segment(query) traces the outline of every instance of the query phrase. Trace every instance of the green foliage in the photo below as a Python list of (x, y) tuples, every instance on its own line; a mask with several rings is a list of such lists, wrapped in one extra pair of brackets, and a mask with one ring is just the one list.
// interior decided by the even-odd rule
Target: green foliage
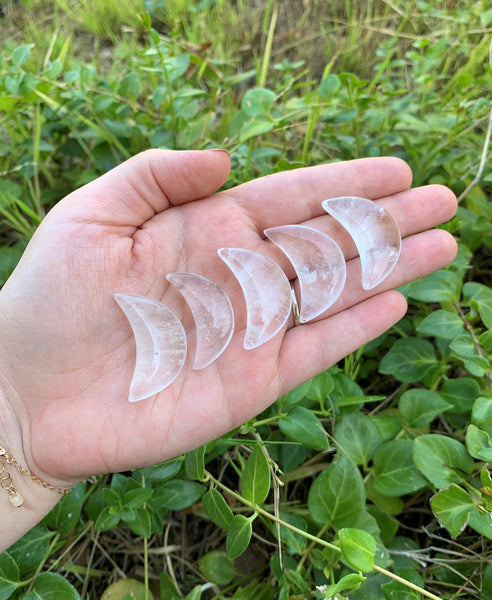
[[(480, 182), (461, 200), (457, 217), (445, 226), (460, 242), (459, 256), (452, 266), (402, 288), (410, 309), (393, 330), (282, 398), (242, 428), (184, 456), (160, 464), (79, 484), (41, 523), (0, 557), (0, 599), (101, 597), (110, 579), (151, 574), (153, 596), (173, 599), (228, 598), (236, 600), (293, 600), (300, 597), (365, 599), (423, 597), (404, 580), (436, 595), (492, 599), (492, 401), (490, 367), (492, 356), (492, 290), (489, 271), (492, 248), (492, 178), (485, 168)], [(362, 3), (352, 2), (306, 3), (265, 2), (263, 12), (244, 1), (216, 0), (197, 2), (90, 2), (91, 10), (82, 10), (77, 2), (26, 0), (0, 28), (0, 137), (0, 283), (7, 279), (45, 213), (63, 196), (148, 146), (174, 149), (224, 147), (232, 153), (231, 186), (258, 176), (322, 162), (383, 155), (401, 156), (411, 164), (415, 185), (443, 183), (460, 195), (475, 176), (482, 153), (492, 91), (489, 43), (492, 14), (486, 1)], [(45, 15), (47, 27), (39, 27), (39, 15)], [(404, 581), (390, 581), (391, 572)]]

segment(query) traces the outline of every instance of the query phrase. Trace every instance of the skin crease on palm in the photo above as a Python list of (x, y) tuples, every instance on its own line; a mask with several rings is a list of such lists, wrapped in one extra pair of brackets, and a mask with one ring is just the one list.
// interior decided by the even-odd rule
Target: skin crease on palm
[[(411, 172), (406, 164), (395, 158), (362, 159), (279, 173), (215, 194), (228, 178), (231, 158), (225, 151), (148, 151), (135, 157), (59, 202), (40, 225), (13, 275), (0, 292), (0, 374), (1, 402), (0, 438), (19, 461), (45, 480), (67, 487), (90, 474), (119, 471), (155, 463), (193, 449), (221, 435), (258, 414), (279, 397), (385, 331), (405, 314), (406, 300), (393, 288), (450, 264), (456, 253), (456, 242), (446, 231), (431, 229), (453, 217), (457, 206), (453, 193), (442, 185), (411, 189)], [(311, 323), (289, 328), (252, 352), (243, 348), (246, 313), (238, 282), (217, 254), (217, 248), (230, 246), (255, 250), (276, 260), (291, 280), (296, 276), (285, 255), (262, 235), (265, 228), (296, 223), (312, 226), (334, 237), (347, 259), (347, 283), (341, 295), (329, 311)], [(133, 404), (126, 401), (135, 361), (135, 345), (130, 326), (112, 296), (116, 292), (148, 296), (165, 303), (186, 323), (182, 298), (165, 277), (172, 272), (192, 272), (211, 278), (230, 296), (236, 317), (235, 333), (227, 349), (210, 367), (194, 372), (190, 357), (175, 382), (155, 397)], [(371, 291), (363, 291), (355, 246), (348, 235), (320, 206), (325, 198), (352, 194), (380, 202), (394, 216), (404, 240), (398, 265), (381, 285)]]

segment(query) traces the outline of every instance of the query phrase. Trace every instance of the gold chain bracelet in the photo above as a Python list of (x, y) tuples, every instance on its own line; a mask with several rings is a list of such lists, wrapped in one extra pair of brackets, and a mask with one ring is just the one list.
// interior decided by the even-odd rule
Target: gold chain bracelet
[(28, 478), (35, 483), (58, 494), (63, 495), (70, 493), (71, 488), (62, 488), (49, 483), (43, 480), (22, 466), (9, 454), (4, 446), (0, 444), (0, 487), (8, 492), (10, 503), (15, 507), (21, 507), (24, 501), (23, 496), (16, 489), (10, 473), (7, 469), (7, 465), (12, 465), (22, 475)]

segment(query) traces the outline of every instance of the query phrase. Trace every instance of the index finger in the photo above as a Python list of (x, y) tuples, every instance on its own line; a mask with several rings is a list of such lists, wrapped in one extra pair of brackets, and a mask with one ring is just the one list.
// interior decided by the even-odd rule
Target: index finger
[(224, 193), (233, 196), (238, 204), (248, 213), (260, 232), (269, 227), (287, 224), (301, 223), (318, 216), (326, 214), (321, 205), (322, 201), (328, 198), (347, 195), (376, 199), (401, 192), (409, 188), (412, 178), (411, 170), (405, 162), (397, 158), (389, 157), (367, 158), (310, 167), (270, 175), (241, 185)]

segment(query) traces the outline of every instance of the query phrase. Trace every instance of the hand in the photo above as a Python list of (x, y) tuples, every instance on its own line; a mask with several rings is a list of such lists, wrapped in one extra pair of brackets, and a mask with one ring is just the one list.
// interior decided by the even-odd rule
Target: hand
[[(90, 474), (118, 471), (155, 463), (189, 450), (215, 438), (256, 415), (282, 395), (385, 331), (405, 314), (406, 302), (393, 288), (449, 264), (456, 254), (456, 243), (444, 230), (428, 230), (452, 217), (457, 204), (449, 189), (436, 185), (410, 190), (411, 175), (407, 165), (395, 158), (378, 158), (331, 164), (276, 174), (212, 195), (225, 182), (229, 171), (229, 155), (223, 151), (177, 152), (154, 150), (137, 156), (59, 202), (38, 229), (13, 275), (0, 293), (0, 370), (3, 393), (2, 422), (18, 428), (26, 465), (41, 478), (70, 485)], [(337, 238), (348, 260), (347, 284), (340, 298), (323, 319), (287, 330), (256, 350), (244, 350), (245, 307), (237, 282), (217, 254), (218, 247), (229, 246), (254, 249), (275, 259), (292, 280), (295, 276), (284, 255), (262, 236), (266, 227), (299, 222), (322, 229)], [(230, 345), (217, 361), (202, 371), (192, 371), (190, 358), (176, 381), (155, 397), (131, 404), (127, 400), (135, 359), (135, 345), (129, 324), (112, 296), (116, 292), (149, 296), (170, 305), (176, 302), (177, 292), (166, 282), (165, 275), (176, 271), (202, 274), (221, 285), (231, 297), (236, 315), (236, 329)], [(356, 249), (346, 233), (321, 209), (321, 200), (341, 195), (364, 196), (381, 202), (396, 218), (404, 239), (399, 263), (387, 280), (370, 292), (362, 290)]]

